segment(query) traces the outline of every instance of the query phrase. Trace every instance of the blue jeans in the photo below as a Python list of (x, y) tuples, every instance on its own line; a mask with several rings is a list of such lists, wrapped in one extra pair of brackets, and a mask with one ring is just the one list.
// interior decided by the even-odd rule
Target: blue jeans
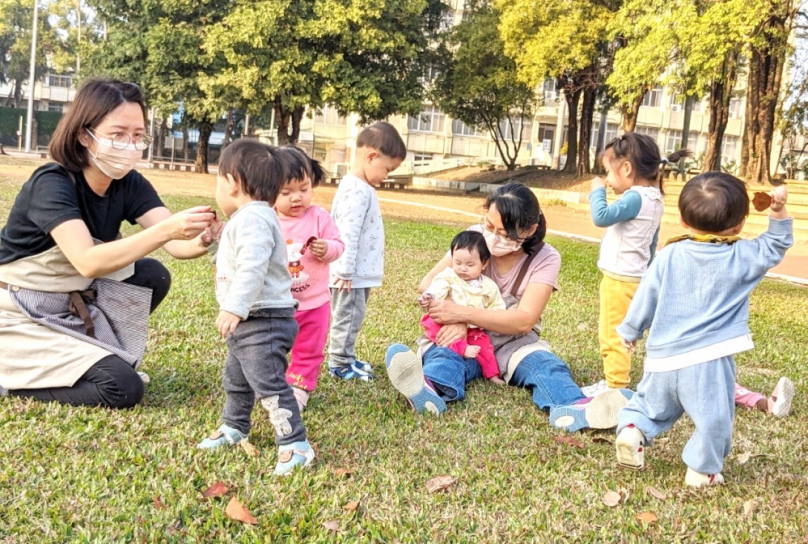
[[(586, 397), (573, 380), (568, 366), (552, 352), (539, 351), (527, 355), (516, 368), (510, 381), (511, 385), (529, 388), (533, 401), (541, 410), (548, 410), (556, 406), (569, 405)], [(447, 401), (463, 400), (467, 383), (483, 376), (477, 360), (464, 358), (445, 347), (434, 346), (425, 353), (423, 359), (423, 370), (426, 377), (433, 383), (443, 399)]]

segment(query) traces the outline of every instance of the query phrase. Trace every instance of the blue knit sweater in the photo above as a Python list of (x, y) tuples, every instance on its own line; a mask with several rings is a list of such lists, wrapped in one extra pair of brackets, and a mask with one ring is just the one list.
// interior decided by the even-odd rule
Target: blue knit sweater
[(679, 355), (748, 334), (749, 296), (769, 269), (781, 262), (787, 249), (793, 245), (793, 219), (778, 220), (770, 219), (768, 231), (754, 240), (741, 240), (732, 244), (712, 244), (686, 240), (666, 246), (652, 262), (643, 278), (630, 306), (626, 317), (617, 330), (619, 335), (629, 341), (637, 340), (650, 328), (646, 349), (649, 358), (663, 358)]

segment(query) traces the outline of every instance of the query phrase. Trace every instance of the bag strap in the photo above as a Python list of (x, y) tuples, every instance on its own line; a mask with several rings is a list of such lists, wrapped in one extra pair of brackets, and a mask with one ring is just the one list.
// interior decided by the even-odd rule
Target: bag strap
[(519, 288), (522, 284), (529, 268), (531, 263), (541, 250), (543, 248), (544, 242), (542, 242), (533, 254), (528, 255), (524, 262), (522, 264), (512, 287), (510, 293), (514, 298), (518, 298), (517, 293)]

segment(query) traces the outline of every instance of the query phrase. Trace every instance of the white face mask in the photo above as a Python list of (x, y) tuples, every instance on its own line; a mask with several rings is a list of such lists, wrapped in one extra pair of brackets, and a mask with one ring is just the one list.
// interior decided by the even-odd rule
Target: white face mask
[(483, 228), (483, 235), (487, 246), (492, 256), (501, 256), (516, 252), (522, 247), (522, 243), (506, 239), (498, 235)]
[(88, 130), (88, 134), (98, 142), (97, 152), (93, 154), (89, 147), (87, 148), (94, 163), (104, 174), (115, 180), (122, 178), (131, 171), (142, 157), (143, 153), (143, 149), (137, 149), (136, 145), (131, 142), (122, 149), (117, 149), (113, 146), (113, 142), (108, 139), (99, 139)]

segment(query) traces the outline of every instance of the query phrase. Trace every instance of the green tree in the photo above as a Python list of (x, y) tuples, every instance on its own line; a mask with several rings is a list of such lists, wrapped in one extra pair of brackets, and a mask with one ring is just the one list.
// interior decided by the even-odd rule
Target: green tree
[(504, 54), (504, 47), (498, 31), (499, 13), (487, 0), (467, 7), (469, 17), (449, 31), (448, 49), (442, 57), (432, 91), (433, 98), (443, 111), (471, 127), (487, 130), (494, 141), (501, 158), (508, 170), (513, 170), (522, 144), (525, 120), (531, 119), (537, 100), (534, 88), (517, 79), (515, 62)]

